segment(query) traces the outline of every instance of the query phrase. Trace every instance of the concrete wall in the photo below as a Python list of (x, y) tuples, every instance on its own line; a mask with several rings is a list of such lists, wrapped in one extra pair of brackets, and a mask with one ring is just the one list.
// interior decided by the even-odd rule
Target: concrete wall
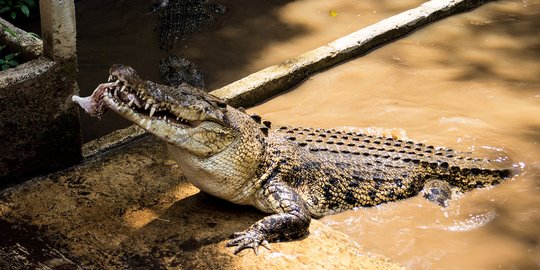
[(0, 72), (0, 123), (0, 188), (20, 182), (33, 176), (49, 173), (75, 164), (81, 160), (81, 136), (77, 109), (69, 98), (78, 92), (76, 81), (75, 22), (73, 1), (41, 0), (40, 5), (42, 24), (43, 42), (32, 37), (23, 31), (3, 20), (1, 22), (15, 32), (16, 36), (0, 30), (0, 44), (6, 44), (13, 51), (19, 51), (26, 62), (12, 69)]

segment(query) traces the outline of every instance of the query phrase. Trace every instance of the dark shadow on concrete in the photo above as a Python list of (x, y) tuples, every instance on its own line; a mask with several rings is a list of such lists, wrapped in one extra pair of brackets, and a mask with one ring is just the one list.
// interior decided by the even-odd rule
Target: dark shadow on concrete
[(200, 269), (233, 269), (233, 258), (232, 251), (222, 247), (222, 241), (226, 240), (235, 232), (244, 230), (265, 215), (252, 207), (236, 205), (201, 192), (176, 202), (159, 217), (143, 227), (137, 230), (121, 244), (120, 252), (126, 254), (118, 254), (125, 266), (130, 269), (141, 269), (150, 265), (157, 269), (163, 268)]
[(0, 219), (0, 269), (9, 270), (32, 269), (43, 269), (44, 265), (53, 269), (68, 269), (81, 269), (56, 248), (52, 247), (41, 237), (40, 229), (36, 226), (28, 224), (13, 224)]

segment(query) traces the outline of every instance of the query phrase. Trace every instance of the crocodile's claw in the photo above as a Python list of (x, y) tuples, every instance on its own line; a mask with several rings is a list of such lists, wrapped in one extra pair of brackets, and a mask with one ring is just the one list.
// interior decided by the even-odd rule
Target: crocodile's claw
[(235, 255), (244, 249), (248, 248), (252, 248), (257, 256), (258, 254), (258, 249), (260, 245), (268, 249), (271, 249), (264, 233), (258, 230), (250, 229), (242, 232), (238, 232), (234, 233), (231, 237), (232, 239), (225, 245), (228, 247), (236, 246), (234, 253)]

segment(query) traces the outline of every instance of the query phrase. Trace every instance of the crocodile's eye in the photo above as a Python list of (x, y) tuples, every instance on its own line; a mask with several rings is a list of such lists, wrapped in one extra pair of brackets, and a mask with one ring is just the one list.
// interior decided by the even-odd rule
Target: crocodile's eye
[(190, 107), (189, 105), (189, 110), (193, 111), (197, 113), (199, 113), (203, 111), (204, 109), (204, 111), (208, 113), (208, 108), (204, 107), (206, 108), (203, 109), (199, 106), (195, 105), (191, 105)]
[(210, 114), (211, 113), (211, 109), (207, 107), (206, 107), (203, 109), (206, 114)]

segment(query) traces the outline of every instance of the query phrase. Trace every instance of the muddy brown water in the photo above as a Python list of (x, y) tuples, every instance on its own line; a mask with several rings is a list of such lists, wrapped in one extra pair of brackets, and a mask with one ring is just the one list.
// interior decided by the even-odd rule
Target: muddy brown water
[[(441, 208), (419, 197), (371, 208), (362, 208), (323, 218), (323, 222), (348, 235), (371, 251), (383, 254), (411, 269), (540, 269), (540, 1), (508, 1), (493, 2), (472, 12), (453, 17), (429, 26), (406, 38), (372, 52), (365, 56), (314, 76), (293, 90), (249, 110), (257, 113), (277, 124), (312, 127), (370, 127), (399, 130), (410, 138), (431, 144), (442, 145), (482, 155), (495, 153), (506, 154), (524, 167), (520, 175), (496, 187), (478, 190), (454, 198), (448, 208)], [(208, 88), (217, 88), (267, 66), (277, 63), (404, 10), (414, 7), (424, 1), (329, 1), (323, 0), (289, 1), (247, 1), (220, 1), (230, 9), (227, 15), (218, 19), (214, 25), (178, 43), (172, 52), (186, 55), (204, 70)], [(88, 94), (105, 78), (109, 64), (122, 63), (134, 66), (143, 77), (158, 81), (157, 64), (165, 52), (161, 51), (153, 30), (155, 17), (146, 14), (149, 1), (81, 1), (77, 3), (79, 38), (79, 86)], [(94, 119), (83, 119), (83, 132), (93, 130), (95, 137), (126, 124), (116, 122), (109, 113), (100, 123)], [(128, 5), (136, 8), (124, 9)]]
[(379, 127), (385, 129), (403, 129), (407, 137), (431, 144), (448, 146), (480, 155), (500, 151), (501, 155), (507, 154), (516, 162), (521, 162), (524, 168), (520, 175), (498, 186), (474, 191), (453, 199), (448, 208), (441, 208), (418, 197), (373, 208), (363, 208), (323, 218), (324, 222), (343, 232), (375, 252), (381, 253), (411, 269), (540, 269), (540, 28), (540, 1), (498, 1), (467, 14), (460, 15), (430, 26), (404, 39), (379, 49), (362, 58), (354, 60), (313, 77), (292, 91), (249, 110), (271, 121), (295, 126), (336, 127)]

